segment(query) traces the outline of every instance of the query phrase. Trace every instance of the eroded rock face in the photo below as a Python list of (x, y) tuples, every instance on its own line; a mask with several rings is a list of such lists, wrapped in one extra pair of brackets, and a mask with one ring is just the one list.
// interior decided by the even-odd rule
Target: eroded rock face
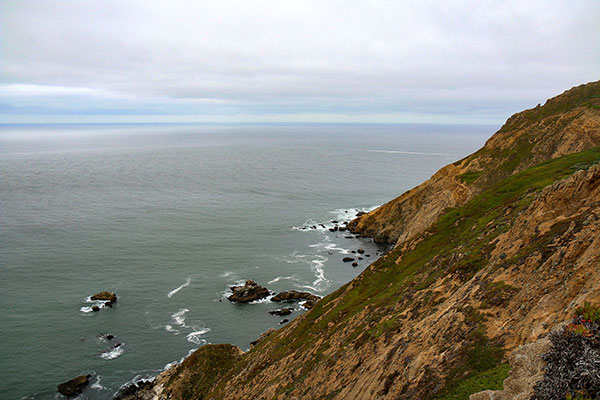
[(262, 299), (267, 297), (271, 294), (268, 289), (259, 285), (252, 280), (247, 280), (244, 286), (232, 286), (231, 289), (233, 294), (228, 297), (228, 300), (235, 302), (246, 303)]
[(311, 293), (307, 292), (301, 292), (293, 290), (281, 292), (270, 299), (275, 302), (289, 301), (304, 300), (316, 302), (321, 298), (320, 297)]
[(58, 392), (64, 395), (69, 397), (74, 396), (82, 392), (83, 388), (85, 388), (89, 383), (89, 379), (92, 375), (81, 375), (74, 378), (57, 386)]

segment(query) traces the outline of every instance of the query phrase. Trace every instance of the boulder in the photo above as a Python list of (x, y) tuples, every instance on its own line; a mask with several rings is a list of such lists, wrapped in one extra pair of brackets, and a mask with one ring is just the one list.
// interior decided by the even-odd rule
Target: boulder
[(316, 302), (316, 300), (309, 300), (302, 304), (302, 306), (308, 310), (312, 309), (314, 306)]
[(73, 396), (78, 394), (82, 392), (83, 388), (89, 384), (89, 379), (92, 375), (81, 375), (57, 386), (58, 392), (65, 396)]
[(278, 293), (278, 294), (271, 298), (271, 301), (278, 302), (286, 301), (305, 300), (309, 300), (316, 301), (320, 299), (320, 297), (308, 292), (301, 292), (293, 290), (289, 290), (291, 291), (286, 291)]
[(345, 257), (341, 260), (344, 262), (351, 262), (355, 260), (354, 258), (350, 257)]
[(93, 307), (91, 308), (93, 312), (99, 312), (100, 310), (100, 308), (98, 306), (94, 305), (95, 306), (91, 306)]
[(117, 301), (117, 297), (115, 293), (106, 291), (102, 291), (102, 292), (96, 294), (90, 297), (93, 300), (107, 301), (107, 305), (111, 306), (112, 304), (113, 303)]
[(289, 322), (289, 319), (282, 319), (279, 324), (281, 325), (282, 324)]
[(362, 248), (360, 248), (356, 251), (360, 254), (364, 254), (365, 252), (366, 251)]
[(265, 298), (271, 294), (268, 289), (259, 285), (252, 280), (247, 280), (244, 286), (232, 286), (231, 289), (233, 294), (228, 297), (228, 300), (235, 302), (246, 303), (258, 300)]
[(293, 312), (293, 308), (286, 307), (286, 308), (279, 309), (275, 310), (269, 311), (269, 314), (273, 315), (282, 316), (288, 315), (292, 313)]
[(357, 262), (353, 262), (352, 265), (353, 267), (357, 267), (358, 265), (358, 263)]

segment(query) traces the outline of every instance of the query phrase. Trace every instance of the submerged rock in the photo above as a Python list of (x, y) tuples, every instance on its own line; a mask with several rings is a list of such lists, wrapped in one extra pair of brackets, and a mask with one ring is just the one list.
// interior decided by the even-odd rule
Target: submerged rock
[(291, 314), (293, 312), (293, 308), (286, 307), (286, 308), (279, 309), (275, 310), (269, 311), (269, 314), (273, 315), (282, 316)]
[(252, 280), (247, 280), (244, 286), (232, 286), (231, 289), (233, 294), (228, 297), (228, 300), (235, 302), (246, 303), (262, 299), (268, 297), (270, 293), (268, 289), (259, 285)]
[(106, 291), (102, 291), (102, 292), (96, 294), (90, 297), (93, 300), (107, 301), (106, 305), (108, 306), (112, 306), (112, 302), (113, 303), (117, 301), (117, 297), (115, 293)]
[(89, 379), (92, 375), (81, 375), (57, 386), (58, 392), (66, 396), (73, 396), (78, 394), (82, 392), (83, 388), (89, 384)]
[(312, 301), (316, 301), (320, 299), (320, 297), (311, 293), (307, 292), (301, 292), (293, 290), (281, 292), (274, 296), (271, 300), (275, 302), (288, 301), (303, 300)]

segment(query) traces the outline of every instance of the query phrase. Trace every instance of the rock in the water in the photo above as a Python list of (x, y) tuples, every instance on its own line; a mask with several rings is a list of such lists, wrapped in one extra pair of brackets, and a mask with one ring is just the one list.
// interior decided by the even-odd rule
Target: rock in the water
[(255, 346), (256, 345), (270, 335), (276, 331), (274, 328), (269, 328), (269, 329), (261, 334), (260, 337), (250, 343), (251, 346)]
[(129, 383), (129, 384), (122, 387), (113, 398), (113, 400), (142, 400), (155, 398), (153, 393), (154, 379), (150, 380), (145, 380), (143, 379), (136, 382)]
[(102, 291), (102, 292), (96, 294), (90, 297), (93, 300), (108, 301), (107, 305), (111, 306), (112, 304), (113, 303), (117, 301), (117, 297), (115, 293), (110, 292), (106, 291)]
[(360, 254), (364, 254), (365, 252), (366, 251), (362, 248), (360, 248), (356, 251)]
[(357, 262), (353, 262), (352, 265), (353, 267), (357, 267), (358, 265), (358, 263)]
[(91, 308), (93, 312), (99, 312), (100, 310), (100, 308), (98, 306), (94, 305), (95, 306), (91, 306), (93, 307)]
[(92, 375), (81, 375), (57, 386), (58, 392), (66, 396), (73, 396), (78, 394), (82, 392), (83, 388), (89, 384), (89, 379)]
[(338, 221), (336, 220), (331, 220), (331, 223), (336, 224), (338, 224)]
[(282, 316), (291, 314), (293, 312), (293, 308), (286, 307), (286, 308), (279, 309), (275, 310), (269, 311), (269, 314), (273, 315)]
[(345, 227), (339, 227), (338, 230), (342, 232), (346, 231), (348, 229)]
[(289, 319), (282, 319), (279, 324), (281, 325), (282, 324), (289, 322)]
[(316, 302), (316, 300), (309, 300), (304, 303), (301, 305), (305, 308), (309, 310), (313, 308)]
[(252, 280), (247, 280), (244, 286), (235, 286), (231, 287), (233, 294), (228, 297), (228, 300), (235, 302), (246, 303), (262, 299), (268, 297), (270, 293), (268, 289), (259, 285)]
[(360, 217), (366, 214), (366, 213), (361, 211), (357, 213), (356, 216), (356, 217)]
[(355, 260), (354, 258), (350, 257), (345, 257), (341, 260), (344, 262), (351, 262)]
[(114, 338), (114, 335), (110, 334), (106, 334), (108, 335), (105, 335), (105, 338), (110, 341), (111, 340)]
[(316, 301), (320, 299), (320, 297), (308, 292), (301, 292), (293, 290), (281, 292), (274, 296), (270, 301), (279, 302), (284, 301), (305, 300), (309, 300)]
[(371, 255), (369, 254), (364, 255), (367, 257), (371, 257)]

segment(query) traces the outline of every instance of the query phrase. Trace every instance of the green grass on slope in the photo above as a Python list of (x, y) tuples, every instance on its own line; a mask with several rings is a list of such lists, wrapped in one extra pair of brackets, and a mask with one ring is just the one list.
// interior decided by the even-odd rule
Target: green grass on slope
[[(384, 334), (392, 334), (401, 329), (406, 322), (394, 317), (400, 310), (396, 309), (394, 315), (390, 315), (390, 307), (396, 305), (407, 306), (403, 300), (406, 294), (424, 290), (438, 278), (452, 273), (466, 281), (488, 263), (491, 249), (489, 243), (500, 234), (507, 231), (512, 220), (533, 201), (535, 193), (550, 184), (571, 174), (582, 167), (573, 166), (588, 166), (600, 161), (600, 147), (583, 152), (569, 155), (545, 162), (504, 179), (475, 197), (464, 206), (448, 210), (430, 230), (429, 234), (412, 250), (402, 254), (397, 248), (374, 263), (372, 269), (367, 269), (352, 283), (347, 284), (318, 302), (310, 312), (306, 313), (292, 331), (285, 329), (273, 334), (253, 349), (234, 370), (233, 374), (240, 372), (254, 355), (268, 347), (266, 361), (251, 374), (250, 378), (271, 363), (300, 349), (296, 357), (306, 358), (307, 351), (316, 351), (315, 355), (302, 363), (302, 370), (308, 374), (317, 364), (327, 361), (322, 353), (329, 347), (328, 338), (337, 331), (346, 327), (346, 322), (368, 306), (370, 317), (347, 338), (348, 344), (354, 340), (355, 348), (368, 341)], [(485, 389), (496, 377), (502, 358), (493, 352), (484, 356), (492, 360), (484, 367), (464, 370), (465, 376), (452, 383), (459, 393), (462, 387)], [(319, 339), (326, 339), (319, 349), (314, 349), (314, 342)], [(451, 259), (452, 255), (459, 252), (464, 255), (458, 261)], [(476, 351), (478, 341), (474, 338), (472, 343)], [(339, 301), (335, 304), (331, 301), (339, 297)], [(436, 256), (435, 263), (430, 262)], [(395, 262), (402, 255), (400, 262)]]

